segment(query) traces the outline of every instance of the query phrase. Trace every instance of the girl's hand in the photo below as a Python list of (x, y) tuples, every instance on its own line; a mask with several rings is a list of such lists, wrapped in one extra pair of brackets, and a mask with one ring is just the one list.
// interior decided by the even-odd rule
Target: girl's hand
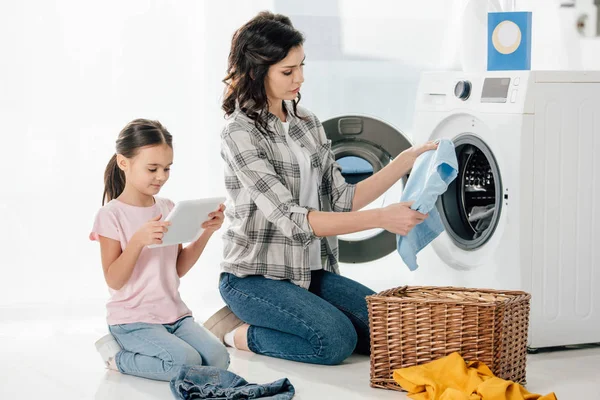
[(414, 146), (406, 150), (401, 153), (407, 159), (410, 164), (411, 168), (418, 157), (426, 151), (436, 150), (439, 144), (435, 141), (430, 141), (418, 146)]
[(160, 221), (162, 214), (160, 214), (153, 218), (146, 223), (132, 236), (131, 241), (139, 244), (143, 246), (146, 246), (154, 244), (161, 244), (163, 236), (168, 230), (168, 226), (172, 225), (170, 222)]
[(202, 224), (202, 228), (211, 233), (213, 233), (219, 229), (220, 229), (224, 221), (224, 215), (225, 205), (221, 204), (217, 210), (209, 214), (210, 220), (206, 221)]
[(413, 202), (403, 202), (390, 205), (382, 209), (382, 228), (399, 235), (405, 236), (418, 224), (424, 221), (428, 216), (428, 214), (423, 214), (410, 208)]

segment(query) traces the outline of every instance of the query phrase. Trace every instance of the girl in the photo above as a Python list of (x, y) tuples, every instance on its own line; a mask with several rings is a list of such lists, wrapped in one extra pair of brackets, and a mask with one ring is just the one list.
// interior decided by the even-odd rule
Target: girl
[(104, 275), (111, 297), (107, 304), (107, 318), (110, 334), (95, 343), (108, 368), (127, 374), (153, 379), (169, 381), (176, 374), (181, 366), (187, 364), (208, 365), (224, 369), (229, 366), (229, 356), (225, 347), (208, 330), (194, 322), (191, 312), (182, 300), (178, 291), (179, 281), (195, 264), (213, 233), (220, 228), (223, 222), (224, 205), (211, 214), (212, 219), (202, 224), (204, 231), (198, 240), (184, 248), (180, 245), (147, 249), (150, 244), (160, 244), (164, 233), (168, 230), (169, 223), (161, 220), (174, 206), (173, 201), (155, 196), (168, 179), (173, 159), (172, 136), (159, 122), (137, 119), (128, 124), (120, 133), (116, 143), (116, 151), (106, 167), (103, 206), (97, 214), (90, 239), (99, 241)]
[(377, 228), (404, 235), (428, 216), (410, 209), (409, 203), (394, 204), (385, 208), (359, 211), (386, 191), (409, 171), (420, 153), (437, 148), (433, 142), (407, 149), (378, 173), (355, 185), (345, 182), (319, 118), (299, 105), (305, 58), (302, 35), (286, 16), (263, 12), (244, 25), (234, 34), (231, 46), (223, 107), (227, 120), (221, 135), (222, 156), (225, 162), (225, 184), (232, 202), (228, 214), (232, 222), (224, 237), (225, 245), (219, 291), (229, 307), (221, 310), (207, 321), (205, 326), (232, 347), (274, 357), (303, 362), (328, 365), (340, 363), (353, 352), (369, 354), (369, 323), (365, 297), (374, 293), (371, 289), (339, 274), (336, 235)]

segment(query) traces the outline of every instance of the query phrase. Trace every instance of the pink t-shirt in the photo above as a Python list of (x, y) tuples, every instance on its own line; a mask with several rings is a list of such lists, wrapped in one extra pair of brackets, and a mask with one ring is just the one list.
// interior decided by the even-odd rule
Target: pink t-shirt
[[(114, 290), (109, 288), (110, 298), (107, 304), (107, 321), (109, 325), (132, 323), (139, 322), (163, 324), (172, 323), (185, 316), (191, 315), (191, 312), (182, 300), (178, 290), (180, 282), (176, 269), (178, 250), (178, 245), (151, 248), (146, 247), (142, 250), (129, 280), (120, 290)], [(154, 217), (162, 212), (162, 221), (174, 206), (173, 202), (167, 199), (155, 197), (155, 204), (150, 207), (141, 207), (129, 205), (115, 199), (106, 204), (97, 213), (90, 239), (97, 240), (101, 236), (119, 241), (124, 251), (130, 239), (140, 227)]]

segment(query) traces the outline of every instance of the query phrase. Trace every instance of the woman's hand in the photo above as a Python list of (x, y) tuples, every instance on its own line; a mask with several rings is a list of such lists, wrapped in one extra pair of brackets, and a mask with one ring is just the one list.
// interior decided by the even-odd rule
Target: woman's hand
[(202, 224), (202, 228), (211, 233), (213, 233), (221, 228), (224, 221), (224, 215), (225, 205), (221, 204), (217, 210), (209, 214), (210, 220), (206, 221)]
[(428, 216), (428, 214), (423, 214), (410, 208), (413, 202), (404, 202), (393, 204), (381, 209), (382, 213), (382, 220), (381, 227), (386, 230), (399, 235), (405, 236), (418, 224), (424, 221)]
[(418, 157), (425, 152), (432, 150), (436, 150), (439, 144), (435, 141), (430, 141), (423, 144), (416, 146), (414, 146), (402, 152), (401, 155), (403, 157), (407, 160), (411, 168)]

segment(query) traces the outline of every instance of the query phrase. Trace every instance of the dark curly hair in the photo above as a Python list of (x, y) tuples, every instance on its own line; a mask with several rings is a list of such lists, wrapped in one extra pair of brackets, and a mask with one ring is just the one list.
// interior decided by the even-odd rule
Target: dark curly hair
[[(235, 110), (237, 105), (249, 118), (255, 121), (255, 126), (261, 131), (265, 133), (269, 132), (267, 117), (268, 113), (268, 101), (264, 82), (270, 66), (279, 62), (286, 57), (290, 49), (301, 45), (305, 42), (302, 33), (295, 29), (287, 16), (263, 11), (244, 25), (234, 33), (229, 54), (227, 74), (223, 81), (226, 87), (222, 108), (227, 116), (231, 115)], [(301, 97), (299, 92), (297, 98), (293, 103), (293, 113), (297, 116), (297, 104)]]

